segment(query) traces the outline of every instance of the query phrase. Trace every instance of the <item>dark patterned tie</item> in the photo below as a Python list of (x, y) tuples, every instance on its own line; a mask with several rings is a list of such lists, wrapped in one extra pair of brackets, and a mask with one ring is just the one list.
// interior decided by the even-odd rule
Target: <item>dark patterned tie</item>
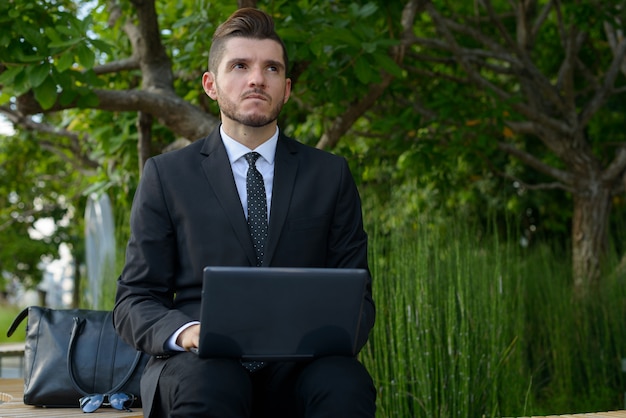
[[(249, 165), (247, 173), (246, 183), (248, 214), (248, 224), (256, 255), (256, 265), (261, 267), (263, 259), (268, 227), (267, 216), (267, 203), (263, 177), (256, 167), (256, 162), (260, 155), (256, 152), (249, 152), (245, 157)], [(261, 369), (265, 366), (264, 362), (253, 361), (251, 362), (242, 362), (242, 365), (251, 372)]]
[(261, 174), (257, 169), (255, 164), (260, 155), (256, 152), (249, 152), (245, 157), (249, 165), (247, 173), (246, 183), (248, 214), (248, 225), (256, 253), (256, 265), (261, 266), (263, 260), (265, 243), (267, 238), (268, 225), (267, 218), (267, 205), (266, 196), (263, 178)]

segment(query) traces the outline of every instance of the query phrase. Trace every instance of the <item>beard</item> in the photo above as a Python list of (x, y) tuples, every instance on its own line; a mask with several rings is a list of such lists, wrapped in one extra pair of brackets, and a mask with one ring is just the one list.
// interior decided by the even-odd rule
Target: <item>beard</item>
[[(246, 113), (237, 108), (237, 105), (225, 95), (223, 95), (218, 85), (217, 87), (218, 97), (221, 97), (218, 101), (219, 107), (224, 116), (243, 125), (256, 128), (266, 126), (276, 121), (282, 109), (284, 100), (278, 100), (276, 104), (271, 106), (269, 112), (265, 113)], [(247, 92), (246, 94), (250, 93), (263, 94), (269, 101), (272, 98), (261, 92), (255, 91), (253, 92)]]

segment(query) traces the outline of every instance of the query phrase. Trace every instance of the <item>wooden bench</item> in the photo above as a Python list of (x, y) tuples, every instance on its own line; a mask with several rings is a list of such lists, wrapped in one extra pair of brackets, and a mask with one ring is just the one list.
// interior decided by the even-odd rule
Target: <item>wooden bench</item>
[(621, 410), (617, 411), (601, 412), (592, 413), (574, 414), (558, 415), (540, 416), (542, 417), (537, 416), (529, 417), (530, 418), (626, 418), (626, 410)]
[[(22, 402), (24, 385), (23, 379), (7, 378), (0, 378), (0, 418), (23, 417), (50, 417), (61, 418), (77, 416), (86, 417), (85, 413), (78, 408), (43, 408), (26, 405)], [(626, 410), (619, 411), (597, 412), (593, 413), (573, 414), (525, 417), (523, 418), (626, 418)], [(138, 418), (143, 417), (143, 412), (141, 408), (132, 408), (132, 412), (118, 411), (111, 408), (103, 407), (94, 412), (110, 418)]]
[[(87, 416), (80, 408), (44, 408), (31, 406), (23, 404), (23, 397), (24, 383), (23, 379), (11, 378), (0, 378), (0, 418), (21, 417), (50, 417), (63, 418), (67, 417), (80, 416), (84, 418)], [(103, 416), (109, 418), (132, 418), (143, 417), (143, 413), (141, 408), (132, 408), (132, 412), (119, 411), (109, 407), (103, 407), (94, 412), (98, 416)]]
[(19, 343), (4, 343), (0, 344), (0, 377), (2, 377), (3, 367), (3, 359), (9, 357), (15, 357), (19, 359), (19, 369), (23, 370), (24, 353), (25, 345), (24, 341)]

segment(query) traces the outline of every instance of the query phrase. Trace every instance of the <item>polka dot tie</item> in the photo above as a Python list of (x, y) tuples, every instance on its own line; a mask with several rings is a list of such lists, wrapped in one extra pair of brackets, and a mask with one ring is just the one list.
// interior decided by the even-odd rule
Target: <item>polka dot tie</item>
[(245, 157), (249, 165), (247, 173), (246, 183), (248, 214), (248, 224), (251, 236), (256, 253), (256, 265), (261, 266), (263, 260), (265, 243), (267, 238), (268, 225), (267, 218), (267, 205), (266, 196), (263, 178), (261, 174), (257, 169), (255, 164), (260, 155), (256, 152), (249, 152)]
[[(256, 265), (261, 266), (263, 261), (264, 251), (268, 228), (267, 215), (267, 203), (263, 177), (256, 167), (256, 162), (260, 155), (256, 152), (249, 152), (245, 157), (249, 165), (247, 173), (246, 183), (248, 214), (248, 224), (251, 236), (256, 253)], [(242, 362), (242, 364), (248, 371), (253, 372), (265, 367), (265, 362), (251, 361), (253, 362)]]

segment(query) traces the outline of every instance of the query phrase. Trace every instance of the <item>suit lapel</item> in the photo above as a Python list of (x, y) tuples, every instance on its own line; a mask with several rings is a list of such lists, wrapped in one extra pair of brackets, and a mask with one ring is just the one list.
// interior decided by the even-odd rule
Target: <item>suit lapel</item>
[(235, 184), (231, 166), (218, 129), (216, 129), (207, 137), (205, 143), (201, 149), (201, 153), (207, 156), (202, 162), (202, 167), (207, 179), (232, 226), (236, 236), (245, 252), (252, 266), (256, 264), (256, 257), (255, 253), (241, 203)]
[(298, 161), (296, 151), (291, 145), (286, 138), (280, 135), (277, 145), (276, 152), (273, 187), (268, 236), (263, 263), (264, 267), (270, 265), (271, 260), (276, 249), (277, 244), (287, 216), (290, 204), (298, 167)]

